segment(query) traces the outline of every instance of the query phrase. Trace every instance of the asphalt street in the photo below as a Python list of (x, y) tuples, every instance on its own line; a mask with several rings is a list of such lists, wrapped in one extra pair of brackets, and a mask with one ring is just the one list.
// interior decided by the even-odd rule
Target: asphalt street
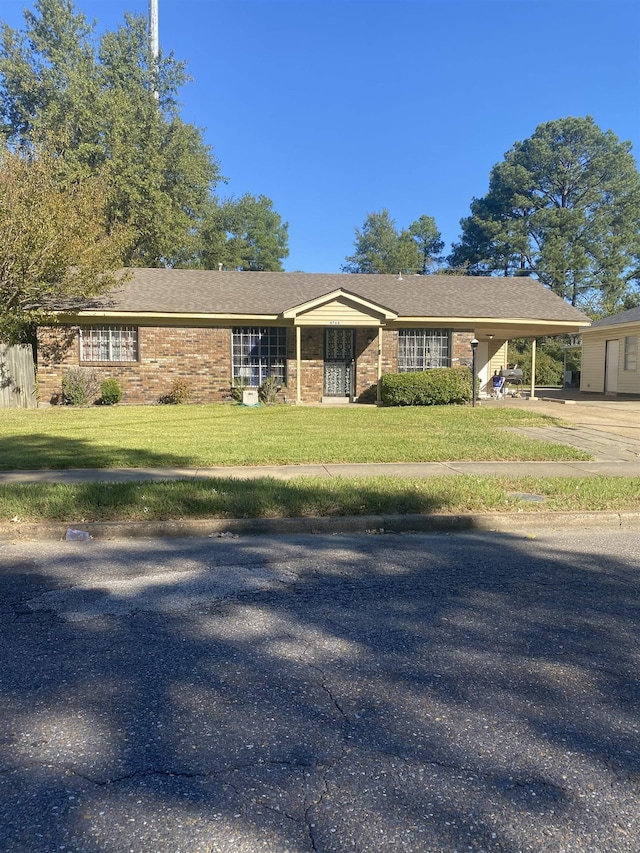
[(640, 849), (640, 533), (629, 531), (539, 531), (526, 534), (338, 535), (61, 542), (0, 542), (0, 622), (3, 662), (0, 671), (0, 849), (5, 853), (205, 853), (448, 853), (470, 851), (510, 853), (637, 853)]

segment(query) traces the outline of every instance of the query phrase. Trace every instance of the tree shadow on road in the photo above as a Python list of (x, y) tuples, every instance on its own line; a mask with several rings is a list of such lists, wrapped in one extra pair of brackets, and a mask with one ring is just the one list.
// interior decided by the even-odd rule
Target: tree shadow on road
[(2, 671), (2, 840), (6, 850), (159, 851), (398, 851), (631, 849), (637, 834), (637, 802), (640, 760), (637, 675), (639, 580), (635, 566), (602, 552), (595, 539), (567, 555), (550, 542), (505, 535), (443, 536), (291, 537), (270, 541), (254, 539), (62, 545), (52, 552), (26, 549), (26, 562), (2, 573), (4, 667)]

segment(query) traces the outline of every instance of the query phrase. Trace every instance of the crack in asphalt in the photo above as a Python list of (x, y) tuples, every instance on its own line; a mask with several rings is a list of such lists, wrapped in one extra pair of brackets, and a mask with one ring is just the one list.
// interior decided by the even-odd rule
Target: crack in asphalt
[[(343, 762), (350, 749), (348, 742), (349, 736), (354, 724), (347, 714), (329, 685), (327, 675), (321, 667), (306, 661), (308, 668), (319, 674), (319, 685), (322, 691), (329, 697), (331, 704), (338, 713), (342, 730), (342, 743), (339, 754), (332, 759), (323, 763), (317, 763), (315, 767), (319, 774), (322, 786), (319, 795), (310, 801), (305, 796), (304, 805), (304, 819), (312, 853), (316, 853), (319, 849), (316, 842), (315, 824), (312, 818), (312, 812), (320, 807), (328, 794), (329, 788), (328, 775)], [(303, 664), (311, 651), (311, 643), (307, 642), (298, 658)]]
[(506, 784), (504, 786), (504, 790), (511, 790), (516, 789), (529, 790), (535, 788), (542, 788), (567, 793), (567, 787), (542, 778), (534, 779), (511, 780)]
[(320, 687), (327, 695), (342, 720), (342, 745), (339, 756), (324, 765), (317, 765), (324, 768), (321, 777), (323, 787), (319, 796), (313, 801), (307, 804), (306, 798), (304, 813), (312, 851), (318, 851), (314, 830), (315, 825), (311, 818), (311, 812), (318, 809), (322, 804), (329, 791), (329, 782), (328, 777), (331, 772), (343, 762), (346, 756), (350, 751), (349, 741), (350, 733), (353, 732), (354, 723), (347, 714), (329, 685), (326, 673), (317, 665), (309, 664), (310, 668), (320, 674)]
[[(202, 779), (220, 777), (237, 772), (255, 769), (256, 764), (265, 765), (287, 769), (300, 769), (307, 770), (327, 766), (319, 762), (309, 762), (278, 760), (272, 759), (236, 764), (215, 770), (189, 771), (185, 770), (152, 768), (141, 769), (106, 778), (99, 778), (88, 774), (68, 764), (62, 764), (55, 762), (28, 761), (0, 767), (0, 775), (40, 768), (46, 768), (67, 773), (98, 787), (102, 787), (119, 784), (141, 778), (156, 776), (171, 778)], [(226, 783), (234, 787), (230, 781)]]
[(318, 796), (309, 803), (305, 797), (304, 808), (304, 817), (312, 851), (318, 851), (315, 835), (315, 823), (313, 822), (311, 812), (321, 806), (328, 793), (328, 781), (326, 773), (321, 776), (323, 786)]
[(315, 669), (319, 672), (323, 679), (320, 683), (320, 686), (324, 692), (328, 695), (333, 705), (345, 723), (346, 723), (350, 726), (353, 724), (329, 686), (326, 682), (326, 675), (317, 667), (313, 666), (310, 668)]

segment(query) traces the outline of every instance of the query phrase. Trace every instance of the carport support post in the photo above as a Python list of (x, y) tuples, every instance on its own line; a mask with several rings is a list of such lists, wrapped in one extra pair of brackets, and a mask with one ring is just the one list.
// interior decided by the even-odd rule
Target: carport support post
[(472, 407), (475, 407), (476, 403), (476, 387), (477, 383), (476, 368), (476, 353), (479, 342), (475, 336), (470, 343), (472, 351)]
[(301, 404), (301, 327), (296, 324), (296, 399), (296, 403)]
[(381, 388), (382, 366), (382, 326), (379, 326), (378, 331), (378, 347), (377, 370), (377, 384), (376, 401), (377, 405), (381, 405)]
[(536, 400), (538, 399), (535, 394), (535, 380), (536, 358), (536, 338), (531, 338), (531, 381), (530, 400)]

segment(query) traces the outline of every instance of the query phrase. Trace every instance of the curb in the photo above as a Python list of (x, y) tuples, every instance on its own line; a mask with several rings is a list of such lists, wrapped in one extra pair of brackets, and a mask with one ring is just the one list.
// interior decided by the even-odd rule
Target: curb
[(545, 402), (556, 403), (560, 405), (576, 405), (576, 400), (561, 399), (543, 396), (539, 398), (539, 399)]
[[(84, 531), (94, 540), (203, 537), (214, 538), (261, 535), (266, 536), (286, 535), (335, 534), (455, 533), (496, 532), (508, 534), (526, 534), (537, 529), (608, 529), (640, 530), (640, 512), (519, 512), (458, 515), (445, 514), (254, 519), (214, 519), (136, 522), (97, 522), (73, 524), (73, 529)], [(70, 523), (18, 523), (0, 524), (0, 541), (64, 541)]]

